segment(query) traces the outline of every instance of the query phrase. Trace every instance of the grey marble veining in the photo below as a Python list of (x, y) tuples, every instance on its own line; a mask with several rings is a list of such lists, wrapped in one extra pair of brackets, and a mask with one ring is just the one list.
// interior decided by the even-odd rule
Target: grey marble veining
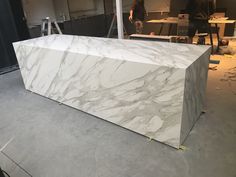
[(121, 40), (105, 38), (87, 37), (82, 36), (62, 35), (52, 35), (42, 38), (37, 38), (20, 42), (15, 44), (15, 45), (19, 44), (30, 47), (35, 47), (63, 51), (80, 54), (89, 55), (105, 58), (111, 58), (117, 60), (122, 60), (141, 63), (172, 67), (177, 68), (185, 68), (189, 67), (192, 63), (198, 59), (200, 54), (204, 53), (209, 47), (205, 46), (198, 46), (182, 44), (181, 45), (174, 43), (169, 43), (145, 41)]
[(26, 89), (101, 118), (148, 137), (178, 148), (187, 135), (202, 111), (207, 76), (208, 62), (210, 52), (210, 48), (205, 46), (183, 45), (166, 43), (147, 42), (86, 37), (59, 35), (53, 35), (51, 36), (15, 43), (14, 46)]

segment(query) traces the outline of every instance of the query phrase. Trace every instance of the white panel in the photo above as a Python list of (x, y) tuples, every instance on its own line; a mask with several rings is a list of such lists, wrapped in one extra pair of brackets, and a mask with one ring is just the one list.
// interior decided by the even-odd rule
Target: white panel
[(87, 1), (83, 0), (68, 0), (69, 6), (70, 11), (72, 12), (83, 11), (90, 10), (94, 10), (96, 8), (94, 0), (85, 0)]
[[(145, 0), (145, 5), (147, 12), (169, 12), (170, 10), (170, 0)], [(129, 12), (129, 11), (132, 5), (133, 1), (134, 0), (123, 0), (123, 11), (125, 12)], [(115, 1), (113, 0), (114, 1), (113, 3), (115, 6)]]
[(170, 10), (170, 0), (146, 0), (145, 3), (146, 7), (148, 12), (169, 12)]
[(55, 18), (55, 14), (53, 2), (52, 0), (23, 0), (23, 5), (27, 20), (29, 26), (33, 25), (37, 25), (42, 23), (42, 19), (48, 17), (50, 17), (53, 21)]

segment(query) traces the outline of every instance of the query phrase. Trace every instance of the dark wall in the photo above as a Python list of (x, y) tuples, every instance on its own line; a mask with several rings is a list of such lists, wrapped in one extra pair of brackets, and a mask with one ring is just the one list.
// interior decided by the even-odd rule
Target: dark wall
[(29, 31), (27, 25), (26, 19), (24, 13), (22, 4), (22, 0), (8, 0), (10, 4), (12, 13), (13, 15), (16, 28), (17, 33), (20, 41), (21, 40), (29, 39), (30, 35), (29, 36)]
[(12, 46), (12, 42), (16, 41), (19, 39), (18, 36), (14, 20), (9, 2), (7, 1), (9, 0), (0, 0), (0, 69), (3, 68), (11, 66), (17, 64), (17, 63), (14, 51)]
[(169, 15), (172, 16), (176, 16), (182, 11), (180, 10), (184, 10), (186, 7), (188, 0), (171, 0), (170, 13)]
[(0, 69), (12, 66), (17, 64), (15, 53), (13, 48), (12, 43), (17, 41), (27, 39), (29, 38), (29, 34), (25, 19), (21, 0), (0, 0)]
[(80, 19), (72, 20), (64, 22), (64, 33), (67, 34), (78, 35), (91, 36), (98, 37), (102, 37), (106, 35), (106, 26), (105, 22), (106, 20), (105, 15), (96, 15), (98, 16), (85, 17)]
[[(236, 17), (236, 1), (234, 0), (217, 0), (216, 3), (217, 8), (221, 8), (226, 9), (226, 16), (230, 18), (230, 19), (234, 19), (235, 21)], [(234, 34), (234, 30), (235, 24), (227, 24), (226, 26), (226, 30), (225, 35), (228, 36), (232, 36)]]

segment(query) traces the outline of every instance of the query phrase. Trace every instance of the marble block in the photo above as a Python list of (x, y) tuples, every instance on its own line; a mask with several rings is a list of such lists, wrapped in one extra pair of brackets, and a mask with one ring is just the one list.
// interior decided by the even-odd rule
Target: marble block
[(65, 35), (53, 35), (20, 42), (14, 43), (14, 47), (26, 89), (41, 95), (98, 117), (143, 135), (176, 148), (180, 147), (200, 115), (203, 109), (207, 79), (210, 50), (210, 46), (201, 46), (158, 42), (123, 40)]

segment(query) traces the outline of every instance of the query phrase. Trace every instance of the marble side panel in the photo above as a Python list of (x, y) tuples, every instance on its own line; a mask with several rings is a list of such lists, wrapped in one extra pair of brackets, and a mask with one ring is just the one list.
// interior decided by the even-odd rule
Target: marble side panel
[(186, 73), (185, 84), (184, 99), (183, 114), (181, 126), (181, 136), (180, 143), (183, 143), (185, 139), (196, 122), (204, 109), (204, 107), (206, 95), (205, 96), (207, 83), (208, 74), (209, 60), (211, 52), (210, 48), (208, 51), (207, 51), (197, 60), (190, 66), (187, 68)]
[(15, 49), (26, 89), (93, 115), (143, 135), (154, 139), (174, 147), (179, 148), (180, 144), (180, 133), (184, 95), (185, 69), (175, 68), (135, 62), (82, 54), (23, 45), (15, 45)]

